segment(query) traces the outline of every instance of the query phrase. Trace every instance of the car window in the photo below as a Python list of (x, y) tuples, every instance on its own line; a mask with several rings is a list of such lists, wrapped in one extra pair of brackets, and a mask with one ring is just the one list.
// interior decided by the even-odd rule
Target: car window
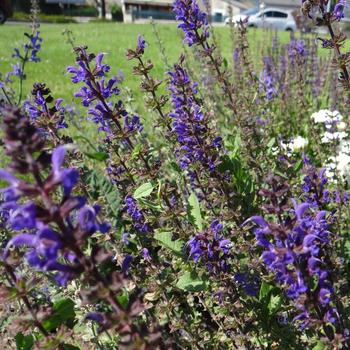
[(272, 11), (268, 11), (264, 13), (264, 16), (268, 18), (274, 17), (274, 12)]
[(287, 18), (288, 16), (287, 14), (282, 12), (276, 11), (273, 12), (273, 17), (278, 18)]

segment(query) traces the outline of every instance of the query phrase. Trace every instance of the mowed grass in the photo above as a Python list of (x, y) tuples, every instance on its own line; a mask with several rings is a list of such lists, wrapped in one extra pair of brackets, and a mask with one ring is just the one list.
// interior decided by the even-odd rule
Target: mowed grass
[[(124, 86), (128, 87), (137, 101), (142, 101), (141, 93), (139, 87), (139, 78), (132, 75), (133, 62), (128, 61), (125, 56), (126, 49), (135, 47), (138, 34), (143, 35), (149, 44), (147, 51), (145, 56), (153, 61), (154, 67), (153, 75), (160, 79), (164, 78), (167, 70), (161, 56), (159, 47), (152, 26), (148, 24), (92, 23), (86, 24), (61, 24), (53, 25), (43, 24), (40, 29), (43, 40), (42, 49), (39, 55), (42, 60), (39, 64), (29, 63), (26, 69), (27, 78), (24, 84), (24, 96), (29, 95), (33, 82), (45, 82), (55, 97), (63, 97), (66, 103), (77, 102), (73, 96), (78, 87), (70, 82), (69, 76), (66, 72), (66, 67), (75, 63), (75, 58), (71, 46), (66, 43), (66, 37), (61, 34), (66, 29), (72, 30), (75, 40), (75, 45), (87, 45), (90, 52), (102, 52), (106, 53), (105, 61), (111, 65), (111, 74), (117, 74), (120, 69), (125, 77)], [(25, 39), (23, 33), (30, 30), (28, 25), (8, 25), (0, 26), (0, 72), (4, 73), (11, 70), (11, 65), (16, 61), (11, 57), (14, 47), (21, 47)], [(157, 24), (157, 28), (165, 49), (169, 64), (174, 64), (184, 50), (182, 42), (182, 33), (175, 24)], [(234, 45), (230, 37), (230, 31), (228, 27), (216, 27), (215, 33), (219, 43), (221, 52), (230, 65)], [(272, 39), (273, 33), (251, 30), (249, 36), (252, 52), (257, 54), (252, 57), (259, 57), (258, 53), (266, 43)], [(280, 33), (281, 43), (286, 43), (289, 39), (289, 33)], [(143, 110), (142, 106), (136, 108)], [(17, 81), (14, 86), (16, 88)]]

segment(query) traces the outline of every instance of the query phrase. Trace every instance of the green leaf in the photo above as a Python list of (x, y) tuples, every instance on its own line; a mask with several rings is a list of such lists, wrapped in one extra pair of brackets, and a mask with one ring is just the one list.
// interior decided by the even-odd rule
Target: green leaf
[(126, 291), (121, 294), (117, 295), (117, 297), (116, 297), (118, 301), (121, 305), (122, 306), (126, 309), (128, 305), (129, 301), (129, 296)]
[(135, 190), (133, 197), (136, 199), (144, 198), (149, 196), (152, 192), (154, 188), (152, 184), (149, 182), (144, 184), (143, 184)]
[(182, 290), (189, 292), (196, 292), (205, 290), (207, 287), (207, 281), (200, 279), (197, 274), (193, 272), (185, 271), (179, 278), (177, 284), (176, 282), (176, 287)]
[(297, 161), (293, 168), (294, 171), (297, 172), (301, 169), (304, 163), (302, 159), (301, 159)]
[[(84, 176), (83, 180), (89, 187), (89, 194), (93, 200), (97, 200), (101, 198), (107, 203), (106, 207), (108, 212), (108, 216), (113, 219), (114, 223), (118, 222), (118, 219), (120, 215), (121, 202), (118, 190), (104, 175), (104, 174), (97, 170), (84, 169)], [(113, 222), (110, 223), (113, 224)]]
[(139, 202), (141, 203), (145, 206), (156, 211), (162, 211), (162, 209), (163, 209), (161, 205), (157, 204), (155, 204), (155, 203), (144, 199), (140, 199)]
[(156, 232), (154, 236), (155, 239), (161, 243), (161, 245), (168, 249), (172, 251), (177, 255), (183, 256), (182, 255), (182, 250), (184, 243), (185, 242), (179, 239), (175, 240), (172, 240), (172, 236), (171, 232)]
[(276, 139), (275, 138), (271, 138), (267, 145), (268, 150), (269, 149), (273, 147), (276, 141)]
[(136, 159), (139, 155), (142, 147), (142, 144), (138, 143), (140, 144), (136, 144), (132, 152), (131, 156), (131, 160), (132, 160)]
[(62, 299), (54, 303), (53, 309), (53, 313), (47, 318), (42, 322), (43, 325), (46, 330), (51, 331), (55, 329), (60, 325), (64, 323), (72, 325), (75, 319), (74, 302), (69, 298), (65, 298), (67, 299)]
[(262, 301), (274, 288), (274, 286), (269, 284), (264, 281), (263, 281), (260, 288), (259, 297), (259, 301)]
[(200, 205), (197, 197), (194, 192), (192, 192), (189, 198), (188, 203), (189, 204), (188, 209), (188, 218), (191, 223), (196, 226), (196, 228), (200, 231), (204, 230), (203, 229), (202, 216), (201, 217)]
[(95, 152), (91, 153), (88, 152), (84, 153), (86, 156), (92, 159), (100, 161), (106, 161), (104, 160), (108, 159), (108, 154), (104, 152)]
[(270, 316), (274, 314), (280, 309), (282, 302), (282, 297), (279, 295), (272, 295), (269, 302), (268, 306), (269, 314)]
[(28, 335), (26, 336), (21, 333), (17, 333), (15, 337), (16, 345), (16, 349), (19, 350), (28, 350), (32, 349), (34, 342), (33, 336), (32, 335)]
[(314, 350), (323, 350), (325, 349), (325, 345), (320, 341), (318, 341), (316, 345), (311, 349)]
[(318, 286), (319, 279), (317, 275), (313, 275), (310, 280), (310, 288), (311, 292), (317, 291), (316, 290)]
[(74, 346), (70, 344), (65, 344), (67, 343), (63, 344), (63, 346), (64, 350), (82, 350), (78, 347)]
[(181, 175), (182, 171), (179, 165), (175, 162), (170, 162), (170, 165), (173, 169), (174, 170), (179, 173), (180, 173)]

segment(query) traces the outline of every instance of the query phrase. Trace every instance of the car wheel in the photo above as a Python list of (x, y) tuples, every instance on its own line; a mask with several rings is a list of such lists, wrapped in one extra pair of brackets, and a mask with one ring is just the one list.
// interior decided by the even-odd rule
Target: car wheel
[(286, 28), (286, 31), (288, 32), (292, 32), (295, 31), (291, 28)]
[(251, 28), (256, 28), (258, 27), (254, 24), (249, 24), (248, 27)]
[(5, 22), (6, 18), (4, 11), (1, 9), (0, 10), (0, 24), (3, 24)]

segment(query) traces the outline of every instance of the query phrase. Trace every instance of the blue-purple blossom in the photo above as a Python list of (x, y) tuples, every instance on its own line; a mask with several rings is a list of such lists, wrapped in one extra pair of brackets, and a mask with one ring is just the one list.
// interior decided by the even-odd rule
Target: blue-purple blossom
[(225, 272), (228, 270), (230, 253), (232, 246), (232, 244), (230, 240), (224, 238), (221, 233), (223, 229), (223, 225), (218, 220), (214, 220), (208, 230), (197, 234), (187, 242), (187, 244), (189, 251), (189, 256), (197, 263), (201, 260), (210, 271), (214, 272), (218, 270)]
[(347, 0), (339, 0), (335, 6), (333, 12), (333, 16), (335, 20), (339, 21), (345, 17), (344, 12), (346, 1)]
[(131, 218), (135, 229), (140, 232), (145, 233), (146, 233), (150, 232), (150, 228), (149, 224), (146, 220), (141, 210), (141, 209), (138, 208), (136, 200), (130, 195), (127, 195), (125, 199), (125, 209), (127, 213)]
[(24, 73), (23, 71), (20, 63), (15, 63), (17, 64), (12, 64), (12, 71), (8, 72), (5, 77), (5, 82), (7, 83), (11, 83), (13, 82), (11, 78), (12, 77), (24, 78)]
[(97, 215), (99, 206), (86, 206), (84, 198), (71, 196), (71, 192), (78, 180), (79, 175), (76, 169), (63, 168), (63, 164), (66, 151), (65, 146), (59, 146), (53, 151), (51, 164), (52, 170), (43, 185), (47, 195), (58, 187), (62, 187), (64, 195), (61, 210), (62, 215), (67, 215), (66, 231), (59, 231), (61, 227), (53, 228), (47, 223), (47, 219), (42, 221), (46, 214), (46, 210), (34, 201), (30, 201), (22, 203), (27, 195), (40, 195), (41, 191), (35, 186), (21, 180), (4, 170), (0, 170), (0, 178), (10, 185), (2, 190), (4, 200), (1, 205), (0, 210), (7, 213), (6, 224), (10, 226), (14, 231), (21, 232), (8, 242), (4, 252), (5, 259), (13, 247), (26, 247), (25, 257), (30, 265), (41, 271), (52, 271), (57, 282), (64, 285), (78, 273), (81, 269), (75, 253), (70, 251), (68, 235), (79, 232), (79, 238), (99, 231), (103, 233), (109, 231), (109, 225), (98, 220)]
[(286, 47), (288, 52), (288, 56), (290, 60), (292, 63), (296, 63), (298, 58), (300, 60), (305, 60), (308, 54), (304, 40), (298, 39), (292, 39)]
[[(108, 78), (106, 76), (110, 69), (109, 65), (103, 63), (104, 54), (100, 53), (96, 56), (87, 53), (86, 48), (80, 48), (76, 50), (77, 56), (77, 66), (71, 66), (67, 67), (67, 72), (71, 74), (71, 82), (76, 83), (83, 82), (84, 84), (74, 96), (80, 98), (84, 107), (89, 107), (88, 111), (89, 115), (88, 119), (100, 125), (99, 130), (112, 135), (112, 124), (116, 124), (118, 131), (123, 131), (128, 134), (143, 131), (143, 126), (138, 115), (130, 115), (124, 108), (121, 100), (112, 101), (112, 98), (119, 95), (120, 91), (117, 85), (121, 80), (120, 76)], [(123, 123), (119, 122), (121, 117), (123, 118)], [(95, 63), (93, 67), (93, 60)]]
[(201, 108), (196, 101), (197, 87), (197, 83), (192, 83), (186, 70), (181, 66), (176, 64), (173, 70), (168, 73), (170, 77), (169, 88), (171, 92), (172, 102), (174, 109), (169, 115), (173, 120), (173, 124), (172, 132), (176, 135), (179, 146), (175, 152), (179, 164), (182, 169), (188, 170), (197, 163), (201, 164), (205, 171), (214, 172), (219, 155), (218, 150), (222, 145), (222, 141), (221, 137), (216, 137), (212, 138), (211, 131), (208, 125), (207, 119)]
[(197, 44), (209, 37), (209, 31), (207, 17), (206, 13), (201, 11), (196, 0), (175, 0), (173, 6), (173, 10), (176, 16), (176, 20), (183, 22), (177, 26), (184, 31), (185, 37), (184, 41), (190, 46)]
[(139, 33), (137, 41), (137, 49), (140, 51), (144, 51), (144, 50), (147, 46), (147, 44), (144, 38)]
[[(27, 35), (30, 40), (30, 42), (24, 46), (25, 51), (26, 51), (30, 52), (29, 61), (34, 62), (40, 62), (40, 58), (37, 55), (41, 48), (41, 44), (43, 40), (40, 36), (40, 32), (36, 31), (35, 33), (31, 35)], [(15, 49), (15, 53), (12, 57), (19, 57), (20, 55), (18, 49)]]
[(259, 78), (260, 86), (260, 91), (263, 91), (265, 95), (267, 100), (271, 100), (277, 96), (276, 81), (276, 80), (273, 74), (273, 69), (271, 60), (269, 57), (265, 57), (263, 61), (264, 61), (264, 67), (260, 75), (260, 80)]
[[(307, 296), (314, 295), (323, 309), (324, 314), (332, 307), (332, 302), (334, 290), (331, 282), (327, 265), (324, 260), (324, 248), (329, 245), (332, 237), (326, 215), (326, 211), (322, 211), (311, 212), (311, 203), (298, 203), (294, 200), (293, 221), (289, 220), (281, 226), (266, 221), (263, 217), (257, 216), (251, 217), (248, 221), (255, 223), (257, 226), (254, 230), (257, 244), (264, 249), (261, 258), (265, 265), (270, 271), (274, 272), (276, 281), (286, 290), (286, 295), (294, 301), (299, 313), (295, 321), (301, 321), (304, 326), (307, 326), (309, 319), (309, 307), (306, 301)], [(312, 281), (317, 281), (317, 287), (312, 287)]]
[[(24, 102), (24, 109), (27, 113), (33, 123), (40, 127), (43, 132), (48, 132), (43, 126), (48, 124), (49, 128), (62, 129), (68, 127), (65, 118), (66, 109), (62, 105), (63, 100), (61, 98), (57, 99), (50, 108), (49, 104), (52, 100), (52, 98), (49, 94), (50, 90), (45, 87), (45, 84), (41, 84), (35, 83), (32, 93), (33, 99)], [(48, 95), (47, 97), (44, 95)]]

